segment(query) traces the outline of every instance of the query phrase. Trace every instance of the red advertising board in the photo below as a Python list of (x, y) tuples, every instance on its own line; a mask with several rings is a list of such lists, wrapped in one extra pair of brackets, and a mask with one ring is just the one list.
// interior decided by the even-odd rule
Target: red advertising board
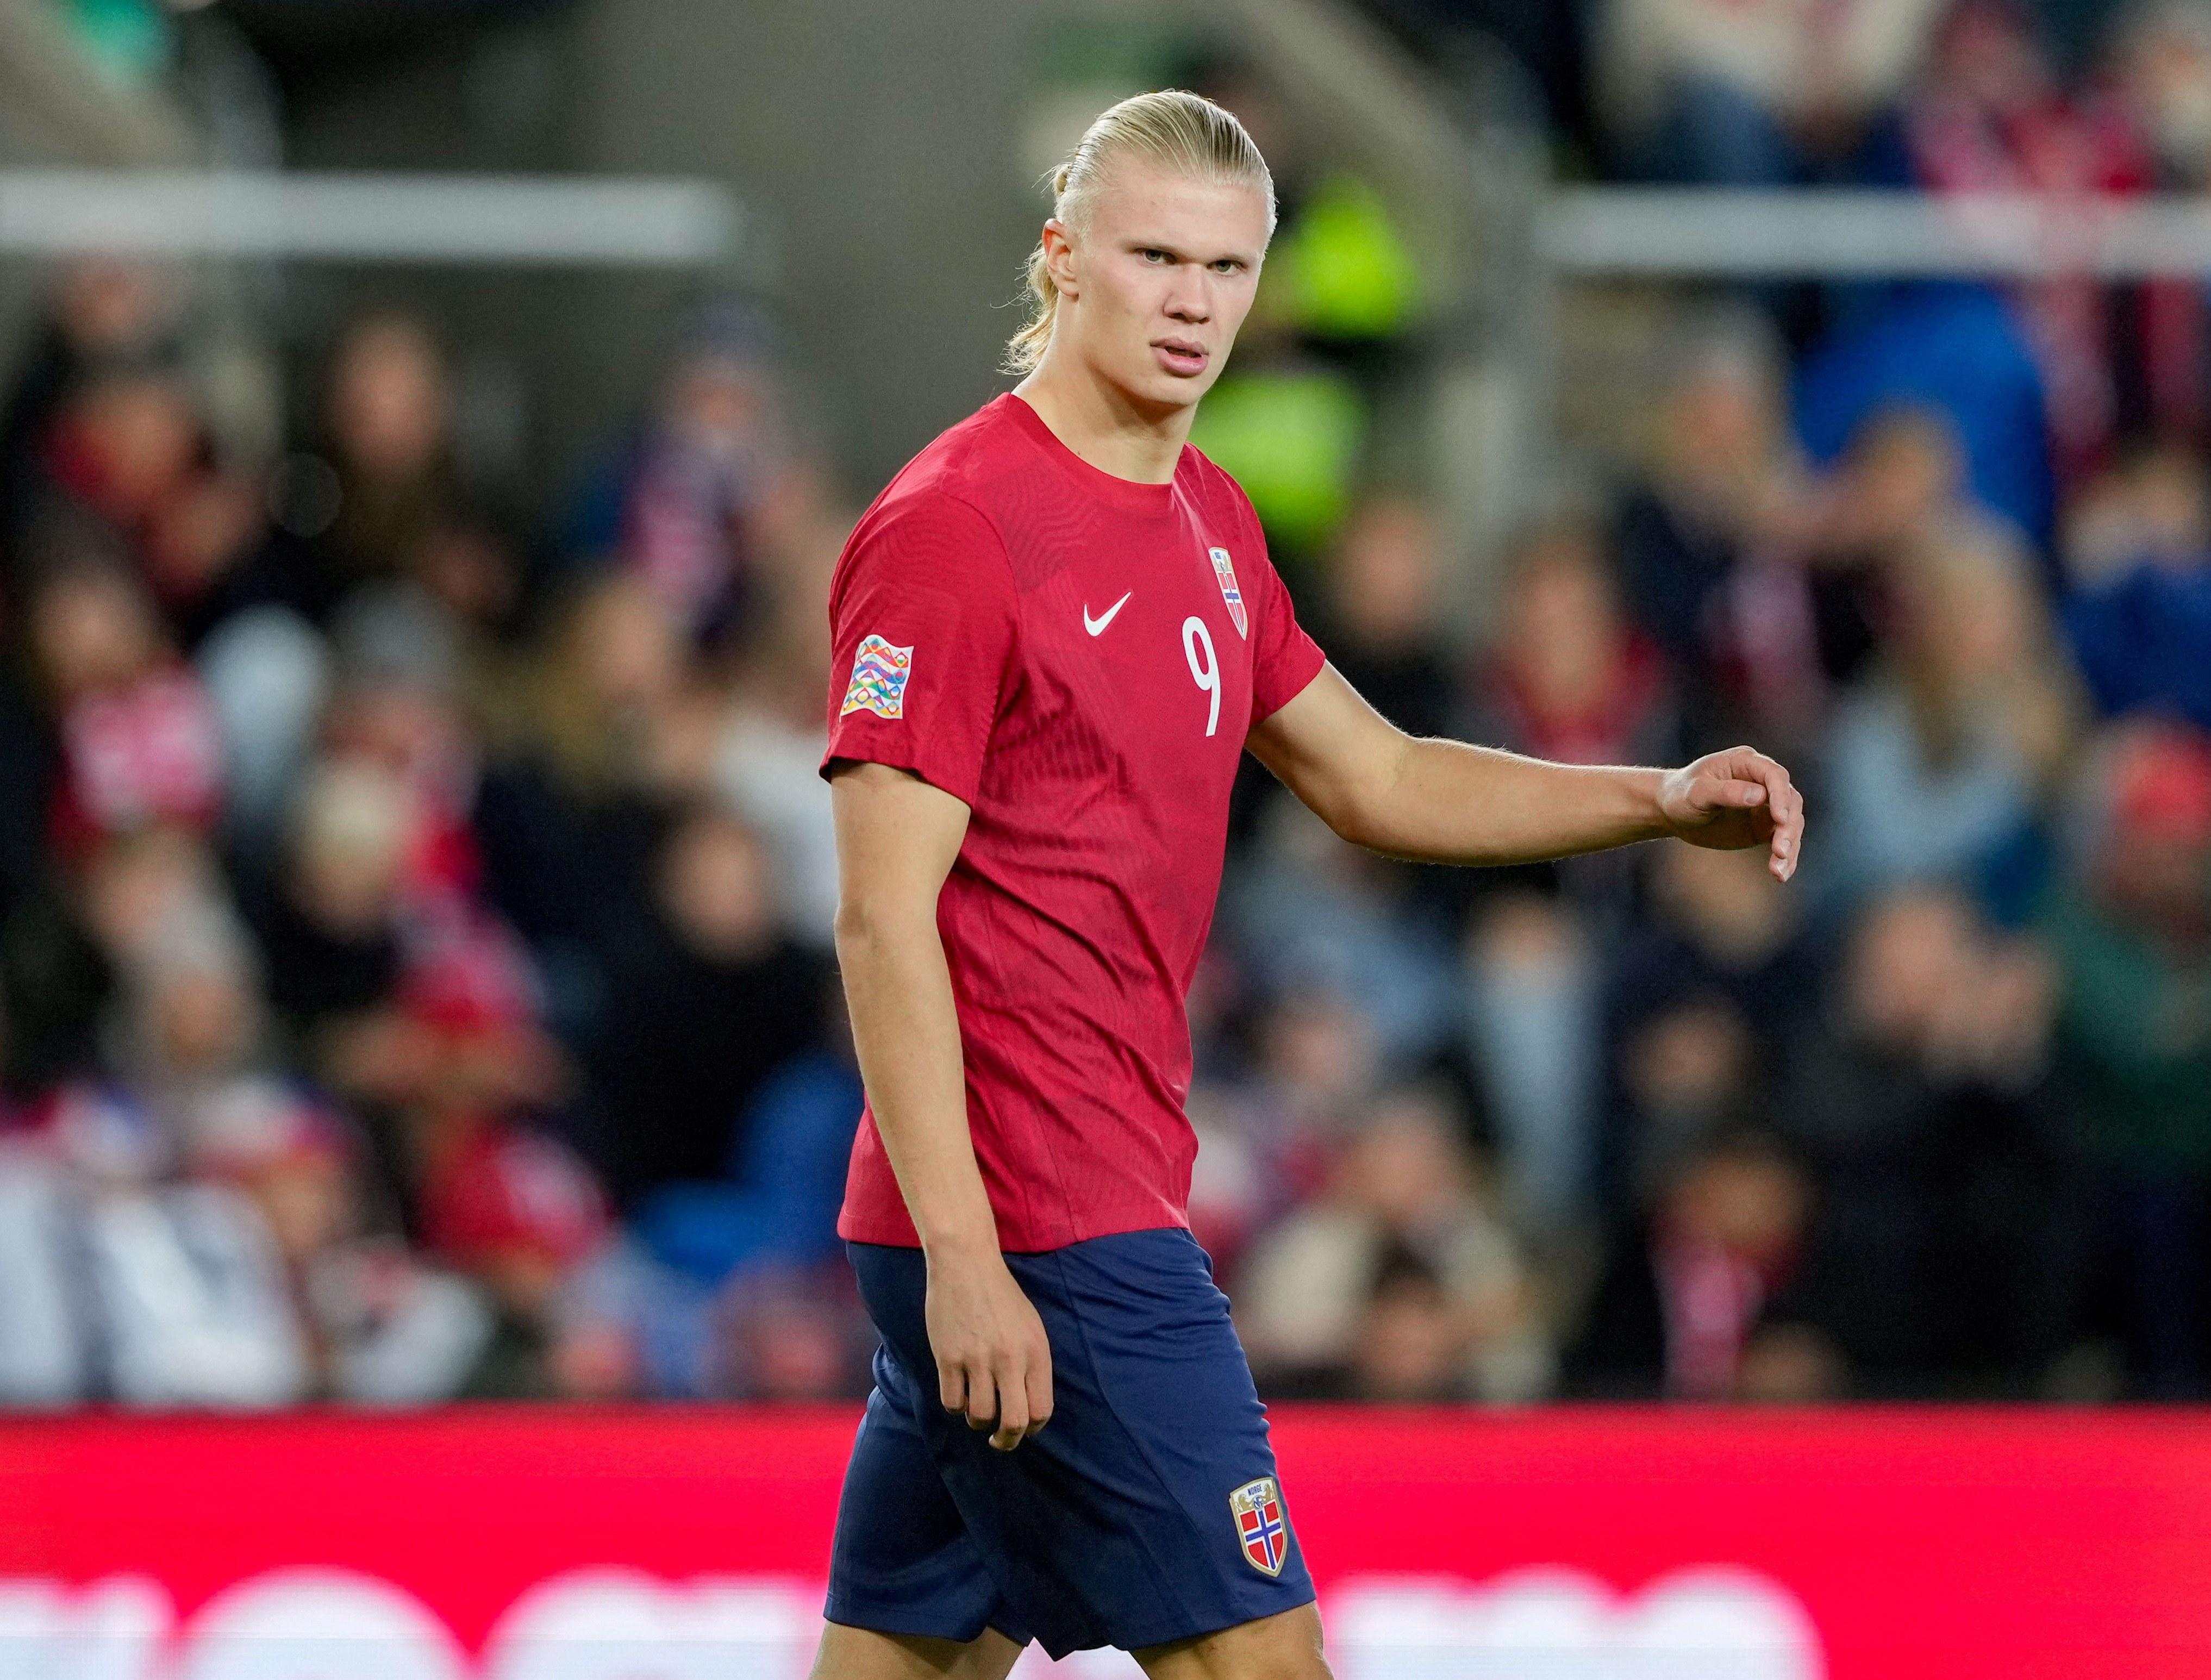
[[(2069, 1680), (2211, 1676), (2211, 1419), (2191, 1413), (1554, 1411), (1500, 1414), (1277, 1409), (1275, 1434), (1295, 1531), (1321, 1587), (1340, 1680), (1572, 1675), (1576, 1680)], [(794, 1680), (806, 1673), (843, 1459), (855, 1422), (851, 1411), (477, 1410), (409, 1416), (19, 1420), (0, 1426), (0, 1674), (33, 1680)], [(1081, 1677), (1134, 1674), (1124, 1657), (1075, 1659), (1057, 1671)]]

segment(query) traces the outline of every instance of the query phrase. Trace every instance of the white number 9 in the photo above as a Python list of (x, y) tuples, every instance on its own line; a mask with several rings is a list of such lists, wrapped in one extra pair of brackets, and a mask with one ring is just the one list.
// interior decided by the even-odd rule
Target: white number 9
[[(1193, 616), (1186, 619), (1181, 629), (1186, 658), (1196, 685), (1211, 697), (1206, 735), (1210, 737), (1216, 733), (1221, 704), (1221, 684), (1215, 653), (1208, 627), (1202, 618)], [(1201, 666), (1199, 649), (1202, 646), (1204, 661)]]

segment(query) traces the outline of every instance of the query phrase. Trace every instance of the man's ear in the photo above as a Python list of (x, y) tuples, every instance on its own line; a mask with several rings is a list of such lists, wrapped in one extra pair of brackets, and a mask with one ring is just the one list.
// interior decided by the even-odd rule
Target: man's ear
[(1045, 222), (1041, 239), (1049, 274), (1061, 295), (1070, 298), (1079, 295), (1075, 249), (1071, 232), (1059, 218), (1054, 217)]

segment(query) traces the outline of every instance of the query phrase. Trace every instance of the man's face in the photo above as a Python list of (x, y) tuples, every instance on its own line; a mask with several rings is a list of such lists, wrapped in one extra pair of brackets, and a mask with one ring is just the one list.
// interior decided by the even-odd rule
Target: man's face
[(1085, 226), (1069, 229), (1057, 221), (1047, 224), (1047, 249), (1063, 300), (1054, 331), (1056, 353), (1074, 355), (1141, 409), (1158, 412), (1194, 406), (1217, 378), (1252, 300), (1269, 233), (1267, 198), (1256, 186), (1207, 185), (1172, 172), (1125, 161), (1115, 166), (1090, 200)]

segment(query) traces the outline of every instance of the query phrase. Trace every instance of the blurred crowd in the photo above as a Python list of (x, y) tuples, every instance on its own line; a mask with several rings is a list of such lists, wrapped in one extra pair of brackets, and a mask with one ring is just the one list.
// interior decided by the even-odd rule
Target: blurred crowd
[[(1201, 418), (1201, 441), (1248, 480), (1305, 620), (1347, 676), (1399, 725), (1576, 762), (1667, 762), (1749, 740), (1792, 765), (1810, 804), (1802, 872), (1784, 889), (1756, 856), (1665, 844), (1509, 871), (1427, 869), (1356, 852), (1247, 765), (1214, 939), (1191, 1000), (1199, 1153), (1192, 1209), (1269, 1396), (1413, 1400), (2211, 1398), (2211, 294), (2194, 281), (1747, 288), (1680, 312), (1633, 463), (1513, 542), (1471, 640), (1445, 607), (1466, 561), (1367, 428), (1424, 343), (1420, 276), (1377, 197), (1262, 133), (1284, 160), (1285, 221), (1245, 361)], [(833, 1233), (860, 1091), (834, 981), (834, 846), (823, 781), (827, 583), (853, 512), (795, 419), (808, 396), (759, 317), (715, 311), (671, 350), (648, 407), (551, 506), (531, 509), (463, 469), (449, 349), (415, 316), (368, 313), (286, 363), (250, 425), (185, 276), (92, 260), (62, 270), (0, 408), (0, 1402), (245, 1406), (491, 1397), (801, 1398), (863, 1393), (871, 1343)], [(1990, 2), (1619, 0), (1598, 11), (1585, 89), (1621, 172), (1682, 181), (2194, 190), (2211, 167), (2211, 4), (2148, 4), (2068, 58), (2026, 12)], [(1221, 66), (1212, 88), (1267, 127), (1263, 96)]]
[[(1215, 1156), (1201, 1191), (1257, 1359), (1283, 1392), (1426, 1396), (2202, 1398), (2211, 1388), (2211, 538), (2204, 284), (2059, 276), (2016, 282), (1767, 283), (1676, 295), (1633, 453), (1522, 532), (1469, 651), (1433, 628), (1447, 561), (1417, 499), (1371, 482), (1299, 580), (1335, 660), (1399, 723), (1570, 761), (1667, 762), (1748, 739), (1792, 764), (1811, 805), (1805, 869), (1784, 892), (1749, 858), (1669, 846), (1528, 870), (1463, 876), (1358, 858), (1277, 805), (1251, 816), (1254, 865), (1231, 890), (1213, 1069), (1227, 1070), (1199, 1106)], [(1718, 186), (1840, 185), (2085, 196), (2202, 191), (2211, 171), (2211, 8), (2196, 0), (2035, 7), (1999, 0), (1861, 0), (1826, 7), (1722, 0), (1615, 0), (1566, 12), (1580, 30), (1516, 31), (1510, 5), (1375, 3), (1415, 37), (1454, 20), (1496, 30), (1543, 76), (1560, 145), (1614, 179)]]
[(21, 1403), (275, 1404), (319, 1395), (392, 1404), (463, 1395), (797, 1395), (850, 1391), (868, 1356), (833, 1230), (859, 1097), (827, 947), (836, 889), (821, 751), (827, 580), (847, 523), (785, 431), (777, 375), (755, 321), (712, 319), (672, 359), (651, 413), (605, 455), (547, 531), (518, 525), (455, 470), (453, 386), (443, 351), (421, 321), (391, 313), (354, 320), (300, 381), (300, 434), (271, 458), (237, 449), (213, 422), (190, 296), (173, 276), (96, 261), (68, 270), (0, 416), (0, 540), (9, 658), (0, 699), (0, 968), (8, 1095), (0, 1118), (0, 1393)]

